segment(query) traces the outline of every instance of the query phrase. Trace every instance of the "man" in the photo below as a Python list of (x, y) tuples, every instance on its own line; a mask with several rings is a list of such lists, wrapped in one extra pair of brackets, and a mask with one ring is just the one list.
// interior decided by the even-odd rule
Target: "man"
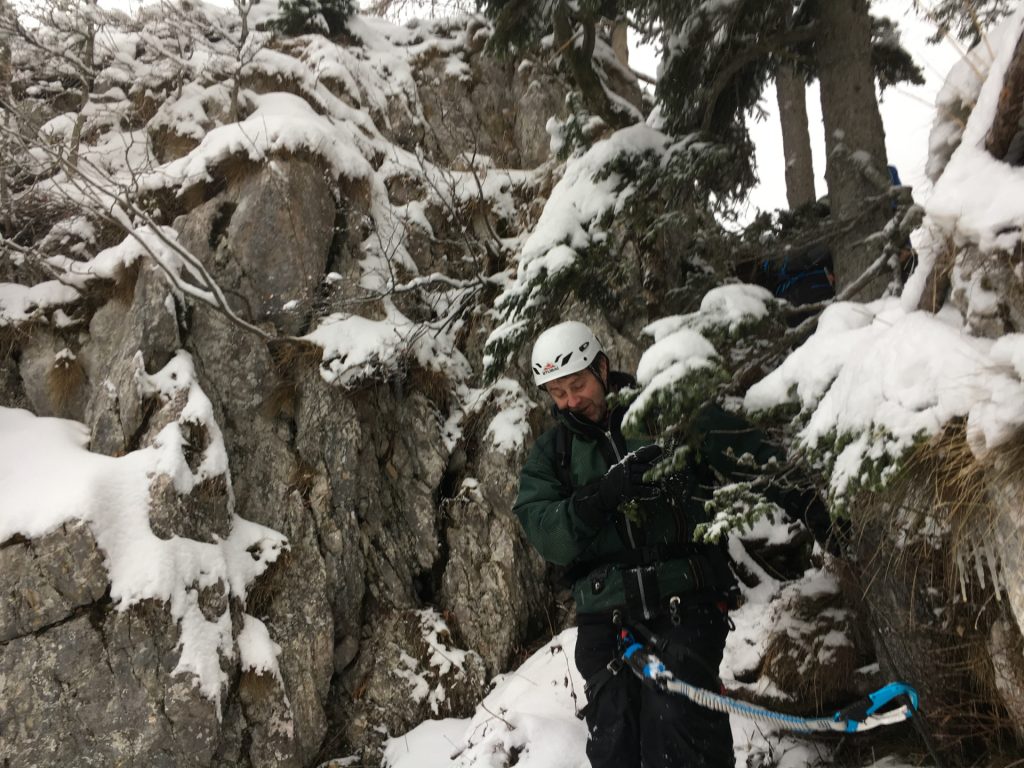
[(608, 394), (635, 383), (631, 376), (610, 370), (609, 361), (592, 330), (580, 322), (565, 322), (546, 330), (535, 342), (531, 361), (535, 382), (551, 396), (558, 425), (539, 437), (522, 471), (515, 511), (530, 541), (547, 561), (566, 567), (579, 617), (575, 662), (587, 683), (588, 757), (593, 768), (716, 768), (735, 765), (728, 716), (693, 705), (687, 698), (659, 692), (617, 664), (621, 629), (641, 633), (679, 677), (705, 689), (719, 691), (718, 671), (731, 622), (727, 614), (738, 590), (724, 550), (717, 545), (693, 543), (694, 527), (708, 518), (703, 507), (718, 478), (743, 475), (736, 459), (747, 452), (764, 461), (769, 454), (758, 433), (745, 421), (714, 406), (702, 408), (689, 426), (693, 447), (686, 470), (654, 483), (645, 477), (662, 453), (650, 440), (627, 440), (620, 431), (625, 408), (608, 406)]

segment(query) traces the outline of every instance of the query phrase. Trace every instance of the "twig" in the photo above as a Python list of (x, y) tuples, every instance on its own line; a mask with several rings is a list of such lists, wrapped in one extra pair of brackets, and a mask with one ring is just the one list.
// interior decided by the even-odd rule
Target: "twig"
[(512, 724), (505, 718), (493, 712), (481, 701), (480, 707), (494, 718), (498, 719), (507, 725), (510, 730), (515, 730), (515, 726)]

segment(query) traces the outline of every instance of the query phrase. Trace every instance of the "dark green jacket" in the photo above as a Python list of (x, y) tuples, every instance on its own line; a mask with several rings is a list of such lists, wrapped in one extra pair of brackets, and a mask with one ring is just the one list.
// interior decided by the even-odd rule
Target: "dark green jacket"
[(557, 412), (557, 418), (567, 428), (570, 488), (563, 483), (558, 464), (567, 452), (559, 447), (559, 426), (540, 435), (523, 468), (514, 509), (531, 543), (548, 562), (567, 567), (579, 612), (596, 612), (625, 607), (635, 613), (638, 576), (631, 569), (647, 567), (644, 597), (662, 608), (673, 595), (685, 599), (697, 593), (723, 594), (736, 586), (722, 549), (713, 545), (693, 545), (694, 527), (708, 518), (704, 505), (719, 477), (736, 478), (740, 470), (734, 458), (749, 452), (762, 462), (771, 456), (758, 431), (742, 419), (715, 406), (707, 406), (696, 414), (690, 426), (693, 448), (687, 470), (664, 483), (662, 498), (642, 505), (636, 522), (619, 513), (602, 520), (590, 518), (576, 510), (572, 493), (600, 480), (610, 467), (628, 452), (652, 441), (624, 439), (621, 432), (622, 408), (611, 411), (607, 430), (571, 413)]

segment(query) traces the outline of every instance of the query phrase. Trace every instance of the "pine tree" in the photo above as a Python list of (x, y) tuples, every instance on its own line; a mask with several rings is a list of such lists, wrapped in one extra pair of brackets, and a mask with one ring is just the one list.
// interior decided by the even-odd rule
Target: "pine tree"
[(337, 35), (345, 31), (347, 20), (355, 10), (353, 0), (282, 0), (279, 7), (281, 13), (275, 26), (286, 35), (295, 35), (317, 33), (329, 36)]
[(953, 35), (972, 46), (981, 42), (985, 32), (1001, 19), (1011, 13), (1017, 5), (1011, 0), (941, 0), (926, 2), (914, 0), (915, 9), (938, 26), (931, 42), (937, 42), (947, 35)]

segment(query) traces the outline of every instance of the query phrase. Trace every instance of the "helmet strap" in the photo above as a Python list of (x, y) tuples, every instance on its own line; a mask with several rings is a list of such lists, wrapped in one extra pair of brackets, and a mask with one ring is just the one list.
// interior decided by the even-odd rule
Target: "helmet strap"
[[(602, 387), (604, 394), (608, 395), (608, 386), (607, 379), (610, 374), (610, 361), (603, 351), (598, 353), (592, 362), (588, 365), (588, 369), (595, 375)], [(604, 377), (602, 377), (600, 363), (602, 359), (606, 362), (606, 372)]]

